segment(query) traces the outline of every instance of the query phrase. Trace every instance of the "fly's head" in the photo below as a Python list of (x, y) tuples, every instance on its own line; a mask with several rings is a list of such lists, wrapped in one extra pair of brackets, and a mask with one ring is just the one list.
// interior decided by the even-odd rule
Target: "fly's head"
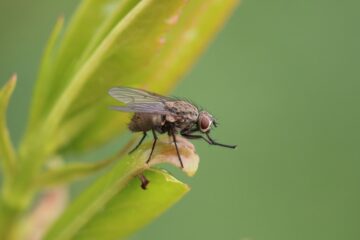
[(199, 130), (203, 133), (208, 133), (213, 125), (216, 127), (216, 122), (212, 115), (205, 111), (201, 111), (199, 114), (198, 121), (198, 126)]

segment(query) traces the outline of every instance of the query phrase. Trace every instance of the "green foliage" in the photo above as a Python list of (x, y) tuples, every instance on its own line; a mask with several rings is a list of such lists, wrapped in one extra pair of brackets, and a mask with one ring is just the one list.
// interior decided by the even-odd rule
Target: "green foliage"
[[(120, 153), (110, 158), (93, 163), (76, 163), (61, 164), (49, 167), (50, 160), (62, 155), (67, 152), (77, 154), (100, 147), (121, 134), (125, 128), (128, 114), (108, 110), (109, 105), (116, 104), (107, 94), (108, 89), (114, 86), (130, 86), (143, 88), (166, 94), (190, 67), (229, 14), (236, 4), (237, 0), (209, 0), (205, 1), (163, 0), (84, 0), (64, 32), (64, 20), (61, 16), (56, 23), (45, 49), (33, 98), (27, 130), (17, 152), (13, 149), (6, 126), (6, 111), (9, 99), (15, 85), (16, 77), (12, 78), (0, 93), (0, 157), (4, 179), (0, 204), (0, 239), (19, 238), (19, 229), (24, 221), (19, 221), (32, 203), (36, 194), (46, 188), (62, 185), (66, 187), (73, 182), (104, 169), (104, 175), (100, 176), (75, 199), (53, 225), (47, 235), (46, 239), (86, 239), (91, 238), (112, 239), (125, 237), (151, 221), (176, 202), (188, 191), (188, 187), (164, 171), (151, 169), (145, 162), (150, 145), (147, 144), (133, 156), (126, 155), (132, 142), (125, 146)], [(161, 142), (154, 153), (154, 164), (158, 162), (168, 162), (176, 165), (176, 155), (168, 142)], [(197, 170), (198, 158), (193, 148), (183, 142), (180, 146), (180, 153), (186, 153), (187, 164), (184, 171), (191, 175)], [(151, 180), (150, 188), (145, 191), (140, 189), (138, 180), (133, 178), (144, 171)], [(115, 164), (112, 169), (107, 169), (111, 164)]]

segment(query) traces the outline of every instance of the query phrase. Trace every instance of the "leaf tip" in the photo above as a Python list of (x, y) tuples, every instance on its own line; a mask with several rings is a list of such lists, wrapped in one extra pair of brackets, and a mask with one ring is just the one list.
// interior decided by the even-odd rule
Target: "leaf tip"
[(56, 22), (61, 25), (63, 25), (64, 21), (65, 21), (65, 17), (64, 14), (60, 14), (58, 17)]
[(17, 79), (17, 73), (13, 73), (10, 79), (10, 81), (16, 81)]
[(15, 72), (10, 78), (1, 91), (2, 95), (3, 93), (5, 98), (9, 98), (9, 97), (14, 89), (16, 85), (17, 79), (17, 75)]
[(17, 73), (13, 73), (11, 77), (10, 78), (9, 83), (8, 81), (9, 86), (13, 89), (16, 85), (17, 79)]

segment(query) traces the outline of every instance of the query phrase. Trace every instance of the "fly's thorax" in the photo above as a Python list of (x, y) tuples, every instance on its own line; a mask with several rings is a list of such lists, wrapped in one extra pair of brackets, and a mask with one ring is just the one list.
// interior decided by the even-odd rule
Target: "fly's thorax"
[(165, 103), (167, 110), (172, 113), (174, 114), (167, 116), (166, 120), (172, 122), (182, 121), (185, 122), (193, 122), (197, 120), (199, 113), (198, 109), (193, 105), (188, 102), (184, 101), (169, 101)]
[(164, 119), (162, 115), (161, 114), (151, 113), (135, 113), (132, 118), (129, 124), (129, 129), (134, 132), (144, 131), (148, 131), (150, 130), (161, 126), (164, 125)]
[(197, 108), (193, 105), (188, 102), (178, 100), (180, 101), (171, 101), (165, 102), (166, 107), (170, 114), (167, 114), (165, 118), (167, 122), (172, 123), (175, 128), (175, 131), (178, 132), (185, 129), (190, 128), (195, 122), (196, 124), (199, 114), (199, 112)]

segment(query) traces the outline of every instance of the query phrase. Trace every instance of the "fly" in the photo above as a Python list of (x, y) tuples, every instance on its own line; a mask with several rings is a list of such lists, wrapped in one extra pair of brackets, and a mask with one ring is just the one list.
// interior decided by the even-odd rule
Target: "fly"
[(147, 132), (151, 131), (154, 139), (151, 151), (147, 160), (149, 164), (158, 139), (157, 133), (162, 134), (166, 133), (173, 138), (173, 140), (181, 167), (183, 168), (183, 163), (178, 148), (176, 138), (176, 133), (188, 139), (203, 139), (209, 144), (229, 148), (236, 148), (236, 145), (230, 145), (219, 143), (212, 139), (209, 134), (212, 126), (217, 127), (216, 119), (206, 111), (201, 110), (186, 100), (180, 100), (176, 98), (163, 96), (140, 89), (125, 87), (114, 87), (109, 90), (109, 95), (126, 105), (122, 106), (113, 106), (112, 109), (125, 112), (133, 112), (134, 114), (128, 126), (130, 131), (135, 132), (142, 132), (143, 136), (135, 147), (130, 152), (134, 152), (142, 143), (147, 136)]

